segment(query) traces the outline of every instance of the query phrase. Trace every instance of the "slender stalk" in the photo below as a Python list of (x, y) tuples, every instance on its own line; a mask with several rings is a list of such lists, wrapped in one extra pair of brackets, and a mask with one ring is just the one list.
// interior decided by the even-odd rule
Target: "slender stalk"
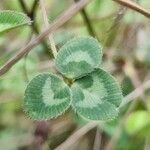
[[(126, 64), (123, 70), (124, 70), (125, 74), (129, 77), (130, 77), (132, 83), (135, 88), (139, 88), (137, 87), (141, 86), (142, 83), (141, 82), (138, 75), (137, 71), (134, 66), (132, 60), (129, 59), (126, 63)], [(141, 92), (144, 94), (141, 94), (140, 98), (144, 101), (145, 101), (146, 95), (145, 97), (144, 89), (141, 88)]]
[(138, 12), (143, 15), (149, 18), (150, 18), (150, 12), (148, 11), (144, 8), (138, 4), (130, 0), (112, 0), (118, 3), (131, 9)]
[[(49, 25), (48, 18), (44, 4), (44, 0), (40, 0), (40, 5), (42, 13), (43, 18), (45, 25), (45, 26), (47, 29)], [(50, 44), (51, 48), (54, 58), (56, 58), (57, 54), (57, 52), (55, 44), (53, 37), (53, 34), (49, 35), (48, 37)]]
[[(84, 21), (87, 27), (88, 31), (90, 35), (97, 38), (98, 40), (98, 37), (97, 37), (95, 32), (91, 21), (84, 7), (81, 11), (80, 11)], [(73, 0), (76, 2), (81, 1), (79, 0)]]
[(124, 98), (120, 106), (120, 108), (124, 106), (129, 103), (129, 102), (142, 95), (143, 93), (143, 91), (145, 91), (150, 88), (150, 80), (147, 81), (143, 84), (137, 88), (132, 92), (125, 97)]
[(99, 128), (97, 126), (96, 135), (95, 133), (95, 138), (93, 148), (93, 150), (100, 150), (101, 148), (102, 135), (100, 134), (102, 134)]

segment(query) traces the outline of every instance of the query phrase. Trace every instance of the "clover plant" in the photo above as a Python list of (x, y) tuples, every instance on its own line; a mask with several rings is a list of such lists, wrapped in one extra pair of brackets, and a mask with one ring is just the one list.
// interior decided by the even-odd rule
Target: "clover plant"
[(19, 27), (25, 25), (30, 25), (31, 23), (31, 21), (29, 17), (27, 17), (27, 15), (20, 12), (8, 10), (2, 10), (4, 11), (0, 11), (0, 34), (10, 30), (14, 28)]
[[(97, 40), (91, 37), (77, 37), (67, 42), (59, 51), (55, 60), (56, 68), (61, 75), (55, 75), (51, 73), (44, 73), (37, 76), (29, 83), (25, 91), (24, 104), (24, 108), (29, 117), (36, 120), (44, 120), (48, 119), (55, 118), (62, 114), (71, 106), (75, 112), (84, 118), (92, 120), (101, 120), (106, 121), (114, 118), (118, 115), (119, 111), (119, 106), (122, 100), (122, 93), (120, 88), (116, 80), (108, 73), (102, 69), (98, 68), (102, 60), (102, 49), (100, 45)], [(64, 82), (67, 80), (69, 82)]]

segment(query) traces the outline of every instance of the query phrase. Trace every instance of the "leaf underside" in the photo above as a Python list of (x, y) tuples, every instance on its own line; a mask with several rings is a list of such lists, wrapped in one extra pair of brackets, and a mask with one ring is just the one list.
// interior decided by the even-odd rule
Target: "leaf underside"
[(86, 76), (79, 79), (72, 85), (72, 105), (75, 111), (82, 116), (88, 119), (95, 120), (107, 120), (115, 118), (118, 114), (118, 108), (117, 108), (121, 102), (122, 98), (122, 95), (121, 90), (119, 86), (112, 76), (107, 73), (101, 69), (95, 69), (94, 71)]
[(30, 17), (28, 17), (24, 14), (19, 12), (7, 10), (3, 10), (5, 11), (0, 11), (0, 33), (2, 33), (11, 29), (21, 26), (28, 24), (31, 24), (31, 22), (29, 18)]
[(91, 37), (77, 37), (79, 38), (75, 38), (66, 43), (59, 51), (55, 61), (57, 70), (63, 74), (65, 76), (72, 79), (81, 77), (93, 71), (95, 67), (96, 67), (101, 63), (102, 55), (102, 51), (97, 40)]
[(51, 74), (46, 73), (37, 76), (32, 80), (31, 81), (27, 87), (26, 91), (25, 92), (24, 104), (25, 112), (33, 119), (38, 120), (49, 119), (54, 118), (60, 115), (65, 112), (65, 111), (70, 105), (71, 100), (70, 95), (70, 90), (68, 86), (62, 80), (56, 76)]

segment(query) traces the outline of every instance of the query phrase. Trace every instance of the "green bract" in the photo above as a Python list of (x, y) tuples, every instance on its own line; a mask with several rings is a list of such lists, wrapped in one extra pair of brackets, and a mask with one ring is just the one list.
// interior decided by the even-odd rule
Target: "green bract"
[(78, 37), (80, 38), (75, 38), (66, 43), (59, 51), (59, 52), (56, 59), (56, 66), (57, 70), (63, 74), (65, 76), (72, 79), (81, 77), (93, 71), (96, 66), (97, 68), (100, 63), (102, 58), (102, 51), (97, 40), (91, 37)]
[(80, 115), (85, 118), (93, 120), (104, 120), (104, 121), (115, 118), (118, 114), (118, 106), (120, 105), (122, 98), (122, 93), (120, 88), (118, 84), (113, 77), (102, 69), (97, 68), (100, 63), (102, 58), (102, 54), (101, 49), (98, 43), (94, 38), (83, 37), (73, 39), (68, 42), (62, 47), (58, 53), (56, 60), (56, 66), (58, 71), (64, 76), (71, 79), (66, 79), (68, 80), (72, 79), (73, 82), (68, 82), (72, 84), (70, 88), (64, 83), (64, 81), (55, 76), (51, 74), (43, 74), (36, 77), (31, 81), (27, 87), (25, 94), (25, 110), (31, 118), (36, 119), (46, 119), (56, 117), (61, 114), (70, 106)]
[(30, 24), (31, 22), (29, 18), (30, 17), (28, 17), (24, 14), (19, 12), (7, 10), (2, 10), (4, 11), (0, 11), (0, 33), (4, 32), (9, 30), (23, 25)]
[(101, 69), (96, 69), (96, 70), (84, 77), (77, 80), (76, 81), (73, 85), (72, 88), (72, 104), (74, 109), (81, 115), (86, 118), (94, 120), (104, 120), (111, 119), (117, 116), (118, 114), (118, 110), (117, 108), (121, 102), (122, 96), (120, 88), (117, 83), (112, 76), (107, 73)]
[(70, 104), (71, 99), (70, 96), (70, 90), (68, 86), (59, 78), (57, 76), (50, 74), (47, 73), (36, 76), (31, 82), (30, 82), (26, 89), (25, 94), (24, 102), (25, 110), (30, 117), (34, 119), (47, 119), (56, 117), (63, 113), (69, 106)]

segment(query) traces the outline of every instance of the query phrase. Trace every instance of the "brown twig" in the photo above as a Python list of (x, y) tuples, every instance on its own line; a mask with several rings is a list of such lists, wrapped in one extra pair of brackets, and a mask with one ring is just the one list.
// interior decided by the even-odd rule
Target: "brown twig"
[(132, 92), (125, 97), (124, 98), (120, 106), (120, 108), (124, 106), (131, 101), (140, 96), (144, 93), (142, 92), (145, 91), (150, 88), (150, 80), (147, 81), (143, 84), (137, 88)]
[(92, 1), (90, 0), (82, 0), (74, 4), (61, 15), (60, 15), (58, 19), (52, 23), (49, 27), (38, 36), (29, 42), (27, 45), (20, 49), (20, 51), (13, 57), (4, 64), (0, 69), (0, 76), (4, 74), (8, 71), (9, 71), (12, 66), (16, 63), (25, 55), (30, 52), (32, 48), (39, 44), (42, 40), (50, 34), (57, 30), (57, 29), (65, 23), (71, 18), (79, 11), (84, 7), (90, 2)]
[(96, 131), (94, 143), (93, 148), (93, 150), (100, 150), (101, 149), (102, 135), (102, 134), (99, 128), (97, 126), (97, 131)]
[[(49, 25), (48, 18), (44, 4), (44, 0), (40, 0), (40, 5), (42, 13), (43, 18), (45, 25), (45, 26), (47, 29)], [(48, 37), (51, 48), (54, 58), (56, 58), (57, 54), (57, 52), (55, 44), (53, 37), (53, 34), (49, 35)]]
[(89, 123), (88, 123), (84, 126), (78, 130), (73, 134), (64, 142), (58, 146), (55, 150), (66, 150), (73, 144), (77, 142), (77, 140), (87, 133), (89, 131), (94, 128), (98, 125), (98, 122), (91, 122)]
[(148, 11), (144, 8), (138, 4), (130, 0), (112, 0), (118, 3), (131, 9), (138, 12), (143, 15), (149, 18), (150, 18), (150, 12)]
[[(142, 84), (139, 78), (137, 71), (134, 66), (132, 60), (129, 59), (126, 63), (126, 65), (124, 65), (124, 69), (123, 69), (125, 73), (128, 77), (130, 77), (132, 83), (135, 88), (137, 88)], [(141, 88), (141, 92), (144, 93), (140, 95), (142, 96), (140, 96), (143, 101), (145, 101), (145, 94), (144, 89)]]

